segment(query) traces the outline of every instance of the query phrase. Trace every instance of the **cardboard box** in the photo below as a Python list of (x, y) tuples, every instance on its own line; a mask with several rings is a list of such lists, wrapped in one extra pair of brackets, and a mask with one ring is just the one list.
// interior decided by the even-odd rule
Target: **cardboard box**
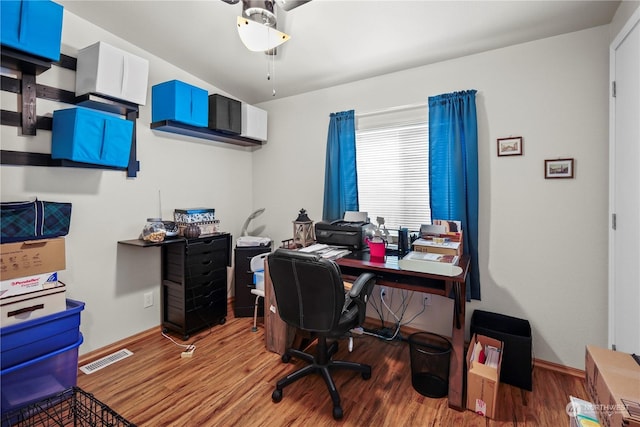
[(184, 230), (190, 225), (197, 225), (200, 229), (200, 236), (204, 236), (214, 234), (220, 232), (219, 220), (212, 221), (192, 223), (176, 223), (178, 227), (178, 236), (184, 236)]
[(62, 236), (57, 238), (0, 244), (0, 281), (4, 282), (8, 280), (63, 270), (66, 268), (65, 251), (65, 240)]
[(587, 345), (585, 358), (586, 386), (590, 399), (594, 404), (601, 425), (605, 427), (640, 427), (640, 366), (630, 354)]
[[(498, 390), (500, 378), (500, 371), (502, 359), (503, 342), (481, 335), (474, 334), (469, 345), (467, 353), (467, 408), (481, 415), (491, 418), (495, 417), (496, 411)], [(478, 356), (473, 352), (477, 342), (480, 343), (484, 349), (487, 345), (498, 349), (497, 354), (497, 361), (495, 367), (478, 362)]]
[(1, 281), (0, 282), (0, 299), (46, 289), (50, 289), (58, 286), (57, 272), (50, 272), (36, 275)]
[(193, 208), (191, 209), (174, 209), (174, 221), (177, 223), (185, 223), (183, 224), (197, 223), (215, 221), (215, 208)]

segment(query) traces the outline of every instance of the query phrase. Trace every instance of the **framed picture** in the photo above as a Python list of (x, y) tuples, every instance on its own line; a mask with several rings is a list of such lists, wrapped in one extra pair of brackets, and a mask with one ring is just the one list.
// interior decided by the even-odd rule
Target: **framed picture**
[(506, 156), (523, 155), (523, 137), (510, 137), (508, 138), (501, 138), (497, 139), (497, 156)]
[(545, 179), (566, 178), (574, 178), (574, 159), (563, 159), (545, 160)]

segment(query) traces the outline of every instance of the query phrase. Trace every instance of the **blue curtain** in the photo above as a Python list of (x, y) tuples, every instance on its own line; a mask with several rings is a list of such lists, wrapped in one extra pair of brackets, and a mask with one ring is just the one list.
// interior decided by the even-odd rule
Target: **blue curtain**
[(432, 219), (460, 220), (462, 224), (464, 253), (470, 255), (471, 261), (466, 290), (466, 299), (480, 299), (480, 288), (478, 254), (478, 163), (477, 120), (475, 99), (476, 89), (429, 97), (429, 118), (430, 194)]
[(354, 110), (341, 112), (333, 113), (330, 116), (326, 153), (325, 188), (323, 211), (323, 220), (330, 221), (343, 218), (345, 211), (358, 211), (358, 191), (357, 184)]

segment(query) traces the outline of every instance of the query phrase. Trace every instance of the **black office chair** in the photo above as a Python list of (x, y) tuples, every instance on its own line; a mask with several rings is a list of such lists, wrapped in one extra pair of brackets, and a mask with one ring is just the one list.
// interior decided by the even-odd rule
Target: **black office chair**
[(333, 418), (340, 419), (343, 415), (339, 395), (329, 369), (348, 369), (360, 372), (364, 380), (371, 378), (371, 366), (352, 362), (331, 360), (338, 348), (338, 342), (334, 341), (327, 347), (327, 338), (339, 338), (348, 334), (350, 330), (362, 324), (366, 313), (366, 303), (375, 283), (375, 276), (371, 273), (364, 273), (357, 278), (349, 292), (345, 294), (343, 279), (336, 263), (313, 254), (283, 249), (278, 249), (268, 256), (268, 266), (280, 317), (289, 325), (315, 334), (318, 339), (315, 356), (296, 349), (288, 349), (282, 357), (283, 362), (288, 362), (291, 357), (297, 357), (311, 363), (279, 380), (272, 395), (272, 400), (277, 403), (282, 400), (283, 388), (301, 378), (312, 373), (321, 374), (327, 386), (333, 402)]

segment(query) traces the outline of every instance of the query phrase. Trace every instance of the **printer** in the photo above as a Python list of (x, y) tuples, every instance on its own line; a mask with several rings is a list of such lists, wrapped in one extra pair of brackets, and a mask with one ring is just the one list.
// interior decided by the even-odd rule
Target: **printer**
[(316, 242), (334, 246), (345, 246), (355, 250), (361, 250), (364, 246), (366, 234), (366, 230), (370, 224), (368, 221), (349, 221), (342, 219), (329, 222), (325, 221), (317, 222), (315, 225)]

